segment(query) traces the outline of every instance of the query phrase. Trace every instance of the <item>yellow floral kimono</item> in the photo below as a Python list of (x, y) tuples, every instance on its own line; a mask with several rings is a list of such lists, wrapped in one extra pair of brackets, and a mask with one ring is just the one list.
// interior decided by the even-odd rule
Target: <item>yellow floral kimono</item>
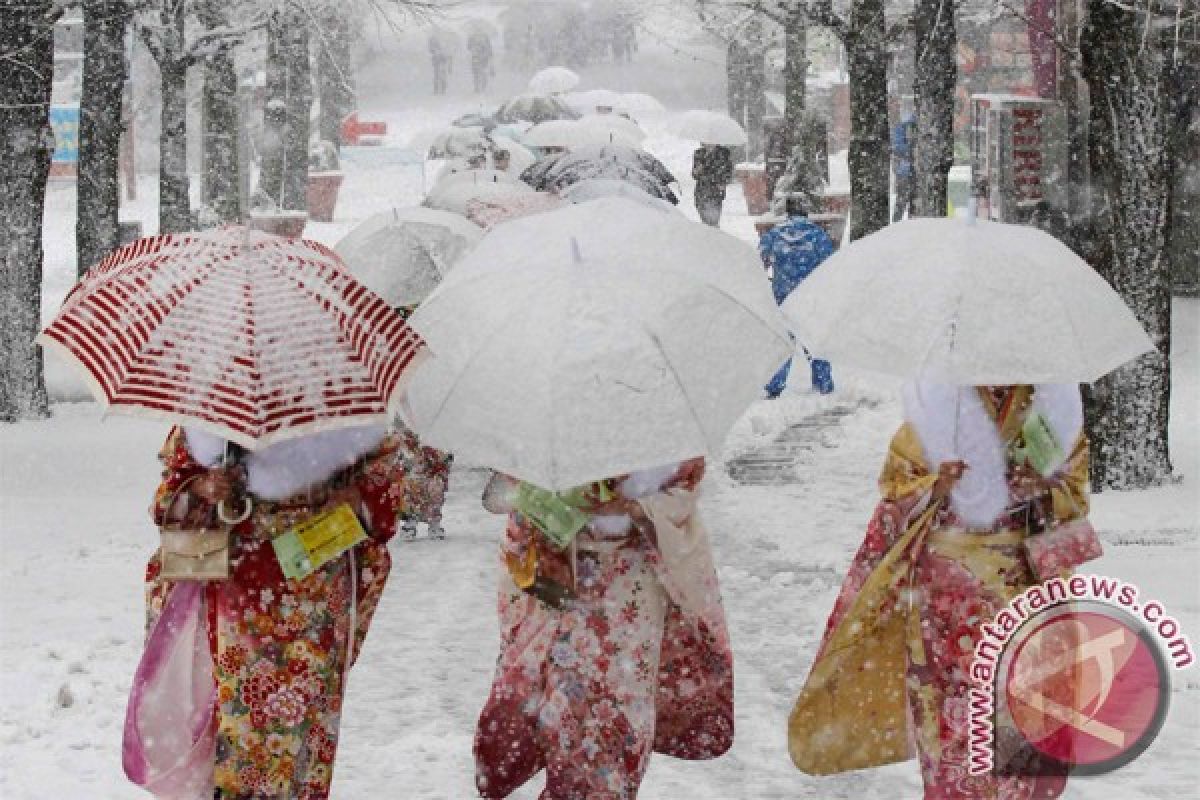
[[(905, 760), (919, 753), (926, 798), (1054, 798), (1065, 786), (1065, 775), (970, 775), (968, 771), (969, 673), (980, 630), (1011, 598), (1036, 582), (1022, 548), (1027, 536), (1087, 512), (1087, 443), (1077, 432), (1072, 449), (1054, 474), (1048, 492), (1029, 501), (1017, 498), (1011, 476), (1012, 459), (1035, 387), (1018, 386), (998, 403), (995, 395), (981, 388), (977, 396), (988, 416), (976, 419), (977, 424), (993, 423), (1004, 453), (999, 475), (1004, 508), (991, 525), (965, 524), (952, 503), (929, 503), (937, 472), (912, 421), (903, 425), (893, 438), (879, 482), (882, 496), (833, 609), (817, 658), (789, 719), (789, 748), (796, 766), (808, 774), (825, 775)], [(1067, 553), (1061, 563), (1079, 563)]]

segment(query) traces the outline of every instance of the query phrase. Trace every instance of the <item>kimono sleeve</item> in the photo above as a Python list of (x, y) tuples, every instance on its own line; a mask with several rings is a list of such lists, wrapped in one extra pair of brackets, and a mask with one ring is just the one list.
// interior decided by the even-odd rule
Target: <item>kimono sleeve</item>
[(369, 456), (355, 478), (353, 484), (361, 499), (360, 509), (370, 536), (378, 542), (385, 543), (395, 535), (398, 517), (404, 509), (404, 484), (406, 472), (399, 439), (389, 435), (380, 446)]
[(1063, 522), (1088, 516), (1090, 503), (1089, 490), (1089, 444), (1087, 438), (1081, 434), (1076, 441), (1070, 456), (1056, 475), (1049, 491), (1054, 519), (1058, 522)]
[(922, 495), (931, 489), (937, 480), (937, 474), (930, 471), (924, 459), (920, 442), (911, 426), (905, 422), (892, 439), (879, 480), (880, 491), (884, 500), (900, 504), (908, 502), (914, 505), (914, 509), (907, 509), (910, 513), (915, 510), (915, 505)]
[(159, 458), (163, 465), (162, 479), (155, 493), (150, 509), (151, 519), (160, 527), (169, 523), (197, 524), (212, 517), (213, 505), (189, 490), (189, 485), (206, 472), (206, 468), (195, 460), (188, 449), (185, 437), (181, 428), (177, 427), (172, 429), (159, 453)]

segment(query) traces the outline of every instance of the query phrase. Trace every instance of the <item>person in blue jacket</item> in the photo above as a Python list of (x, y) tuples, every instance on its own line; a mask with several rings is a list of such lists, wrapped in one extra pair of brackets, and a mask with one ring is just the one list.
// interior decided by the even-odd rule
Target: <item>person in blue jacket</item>
[[(808, 209), (803, 194), (788, 195), (786, 203), (787, 220), (771, 229), (760, 238), (759, 251), (765, 267), (771, 272), (773, 292), (777, 303), (781, 304), (796, 287), (836, 250), (834, 243), (823, 229), (808, 219)], [(824, 360), (810, 358), (811, 378), (813, 389), (825, 395), (832, 392), (834, 388), (830, 363)], [(786, 385), (791, 363), (789, 359), (765, 387), (768, 398), (778, 397)]]
[(913, 151), (916, 123), (915, 117), (911, 112), (907, 112), (893, 129), (891, 138), (896, 198), (892, 218), (893, 222), (900, 221), (906, 212), (912, 213), (915, 194)]

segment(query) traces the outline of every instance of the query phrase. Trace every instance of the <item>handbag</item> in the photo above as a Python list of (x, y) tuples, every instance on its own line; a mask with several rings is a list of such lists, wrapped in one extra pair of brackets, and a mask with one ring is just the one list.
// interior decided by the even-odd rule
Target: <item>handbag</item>
[(1024, 547), (1028, 563), (1035, 577), (1041, 582), (1061, 575), (1064, 570), (1071, 570), (1102, 555), (1103, 549), (1095, 530), (1085, 517), (1078, 517), (1041, 532), (1029, 536), (1025, 539)]
[[(237, 517), (229, 516), (223, 500), (216, 506), (215, 516), (223, 524), (218, 528), (196, 528), (170, 524), (160, 527), (160, 579), (173, 582), (184, 581), (227, 581), (231, 575), (230, 547), (232, 527), (248, 518), (253, 508), (251, 498), (245, 497), (243, 511)], [(172, 496), (167, 506), (168, 512), (173, 508), (179, 494), (195, 477), (181, 484)]]

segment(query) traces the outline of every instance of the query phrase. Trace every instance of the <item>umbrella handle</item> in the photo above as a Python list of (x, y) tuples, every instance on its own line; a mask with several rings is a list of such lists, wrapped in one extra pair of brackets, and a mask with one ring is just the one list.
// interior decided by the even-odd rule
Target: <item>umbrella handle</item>
[(217, 508), (217, 514), (220, 520), (225, 523), (231, 525), (236, 525), (246, 520), (252, 512), (253, 508), (253, 500), (249, 497), (244, 498), (245, 505), (240, 515), (236, 517), (232, 517), (227, 514), (227, 508), (224, 500), (220, 501)]

